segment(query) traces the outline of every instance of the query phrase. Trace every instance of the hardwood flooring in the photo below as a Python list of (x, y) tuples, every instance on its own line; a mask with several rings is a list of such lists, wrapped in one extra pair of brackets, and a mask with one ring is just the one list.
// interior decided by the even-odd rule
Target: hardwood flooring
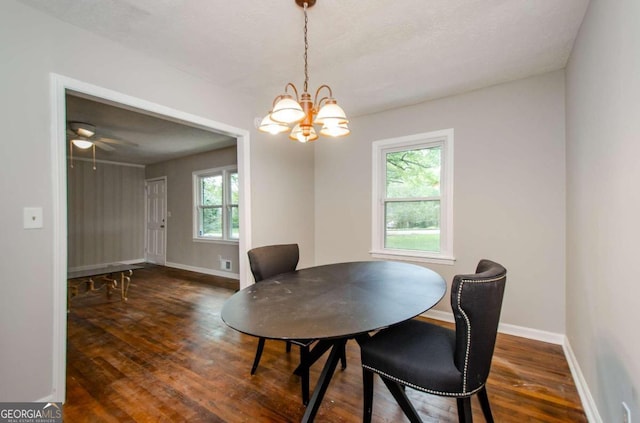
[[(297, 422), (303, 415), (298, 377), (292, 374), (299, 358), (296, 346), (287, 354), (283, 342), (267, 341), (259, 368), (254, 376), (249, 375), (258, 340), (229, 329), (220, 318), (220, 310), (226, 298), (233, 294), (234, 283), (202, 275), (155, 266), (135, 271), (127, 302), (121, 302), (116, 294), (109, 301), (103, 293), (97, 292), (74, 298), (68, 318), (67, 395), (63, 410), (65, 422)], [(560, 346), (499, 334), (487, 390), (496, 422), (587, 422)], [(350, 340), (347, 346), (348, 368), (342, 372), (338, 367), (316, 418), (316, 422), (360, 422), (362, 418), (361, 371), (358, 345)], [(431, 396), (407, 389), (408, 394), (425, 422), (458, 422), (455, 399)], [(407, 420), (381, 381), (376, 376), (373, 422), (403, 422)], [(323, 357), (311, 370), (312, 390), (324, 362)], [(484, 422), (478, 402), (476, 398), (472, 402), (476, 422)]]

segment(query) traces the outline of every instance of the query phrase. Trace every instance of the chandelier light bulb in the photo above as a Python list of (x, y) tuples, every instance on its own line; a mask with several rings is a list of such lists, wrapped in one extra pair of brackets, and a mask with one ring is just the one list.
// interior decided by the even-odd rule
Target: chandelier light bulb
[(289, 137), (290, 139), (304, 143), (314, 141), (318, 138), (318, 136), (313, 126), (306, 127), (308, 128), (307, 134), (305, 134), (304, 128), (298, 124), (293, 129)]

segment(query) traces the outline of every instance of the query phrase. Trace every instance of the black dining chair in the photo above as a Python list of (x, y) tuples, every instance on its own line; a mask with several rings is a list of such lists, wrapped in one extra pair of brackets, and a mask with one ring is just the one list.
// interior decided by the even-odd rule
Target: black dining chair
[(493, 422), (486, 386), (496, 339), (506, 279), (506, 269), (499, 264), (488, 260), (480, 260), (475, 274), (454, 276), (451, 290), (451, 305), (455, 320), (455, 330), (449, 329), (417, 319), (410, 320), (379, 332), (361, 344), (361, 358), (363, 370), (364, 402), (363, 422), (368, 423), (372, 418), (374, 373), (379, 375), (409, 420), (414, 423), (422, 421), (405, 393), (405, 387), (436, 395), (456, 398), (459, 422), (472, 423), (471, 396), (477, 393), (486, 422)]
[[(284, 273), (295, 271), (299, 260), (299, 248), (297, 244), (283, 244), (259, 247), (249, 250), (248, 255), (251, 270), (256, 283), (268, 278)], [(292, 343), (300, 347), (300, 364), (298, 372), (301, 378), (302, 400), (305, 405), (309, 402), (309, 349), (315, 340), (311, 339), (297, 339), (287, 341), (285, 350), (289, 353)], [(265, 344), (265, 338), (260, 337), (251, 371), (252, 376), (256, 372)]]

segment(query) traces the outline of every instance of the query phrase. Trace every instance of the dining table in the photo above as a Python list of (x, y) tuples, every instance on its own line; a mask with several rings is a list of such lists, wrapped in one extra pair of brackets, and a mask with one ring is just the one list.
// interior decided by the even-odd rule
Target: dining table
[(425, 267), (409, 263), (386, 261), (361, 261), (329, 264), (305, 268), (271, 277), (244, 288), (226, 300), (221, 311), (221, 318), (230, 327), (238, 331), (252, 336), (278, 340), (313, 339), (318, 340), (310, 354), (310, 362), (316, 361), (330, 349), (329, 354), (301, 421), (310, 423), (314, 420), (348, 339), (355, 339), (359, 344), (366, 341), (371, 333), (413, 318), (430, 309), (442, 299), (446, 291), (445, 281), (438, 273)]

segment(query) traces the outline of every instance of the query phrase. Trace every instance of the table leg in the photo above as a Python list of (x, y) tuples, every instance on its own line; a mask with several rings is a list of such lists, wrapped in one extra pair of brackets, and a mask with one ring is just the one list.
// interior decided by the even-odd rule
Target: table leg
[(103, 280), (108, 281), (103, 284), (106, 285), (106, 290), (108, 300), (109, 299), (111, 299), (111, 290), (117, 287), (117, 280), (108, 278), (113, 275), (105, 275), (104, 277), (103, 275)]
[(125, 272), (121, 272), (121, 296), (122, 300), (126, 301), (128, 300), (127, 296), (129, 287), (131, 282), (131, 280), (130, 276), (131, 276), (133, 272), (132, 270), (129, 270)]
[[(310, 351), (308, 357), (308, 366), (310, 367), (328, 350), (334, 345), (334, 341), (319, 340), (313, 347)], [(299, 376), (301, 375), (301, 365), (297, 366), (293, 373)]]
[(338, 362), (339, 362), (347, 340), (347, 338), (343, 338), (332, 341), (333, 345), (329, 356), (324, 366), (317, 383), (302, 420), (302, 422), (313, 422), (332, 377)]

